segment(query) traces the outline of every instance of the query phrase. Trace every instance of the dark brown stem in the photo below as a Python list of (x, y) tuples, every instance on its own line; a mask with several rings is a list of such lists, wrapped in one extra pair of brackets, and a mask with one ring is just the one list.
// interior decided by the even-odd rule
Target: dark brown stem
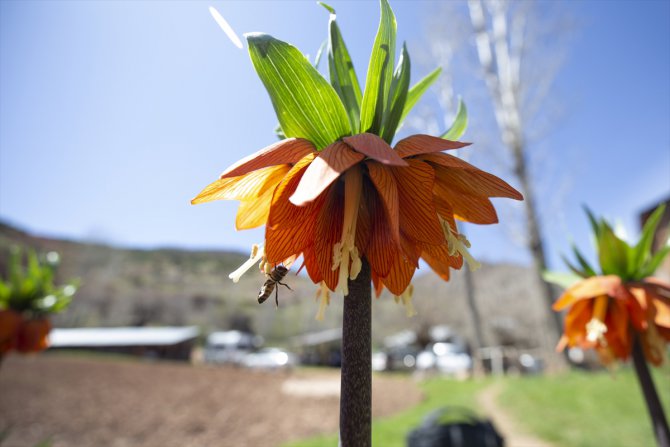
[(340, 402), (340, 447), (371, 447), (371, 277), (369, 264), (363, 258), (363, 266), (357, 278), (348, 282), (349, 295), (344, 298), (342, 345), (341, 391)]
[(652, 423), (654, 434), (659, 447), (670, 447), (670, 430), (668, 426), (668, 421), (666, 417), (647, 364), (639, 338), (640, 337), (635, 335), (632, 353), (633, 361), (638, 380), (642, 389)]

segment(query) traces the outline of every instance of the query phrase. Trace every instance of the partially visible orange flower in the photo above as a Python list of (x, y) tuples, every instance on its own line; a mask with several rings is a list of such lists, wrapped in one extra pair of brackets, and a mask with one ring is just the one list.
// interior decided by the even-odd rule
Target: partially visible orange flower
[(16, 345), (16, 351), (23, 353), (36, 353), (44, 350), (49, 346), (48, 337), (52, 327), (49, 319), (44, 317), (25, 320), (21, 323), (18, 333)]
[(608, 364), (617, 359), (624, 361), (630, 357), (634, 334), (639, 335), (647, 361), (659, 366), (663, 361), (665, 343), (670, 342), (670, 285), (653, 278), (648, 278), (642, 281), (624, 283), (617, 275), (589, 277), (568, 288), (552, 307), (556, 311), (569, 308), (565, 318), (565, 330), (558, 347), (559, 351), (567, 347), (595, 348), (604, 364)]
[(0, 311), (0, 356), (10, 351), (15, 348), (17, 335), (22, 322), (21, 314), (13, 310), (5, 309)]
[(228, 168), (219, 179), (208, 186), (193, 200), (193, 204), (222, 199), (233, 199), (241, 202), (237, 215), (236, 229), (245, 229), (266, 225), (264, 247), (254, 253), (248, 263), (230, 277), (236, 280), (246, 268), (260, 261), (266, 265), (290, 264), (302, 254), (308, 274), (314, 283), (324, 283), (327, 289), (348, 295), (347, 278), (355, 279), (360, 269), (363, 256), (370, 263), (375, 290), (378, 296), (385, 286), (396, 297), (409, 294), (410, 282), (421, 258), (443, 279), (449, 280), (449, 268), (461, 269), (464, 257), (473, 268), (478, 265), (468, 252), (469, 242), (458, 232), (454, 219), (481, 224), (495, 224), (498, 219), (489, 197), (505, 197), (522, 200), (521, 194), (502, 180), (442, 151), (461, 148), (469, 144), (423, 135), (414, 135), (400, 141), (392, 148), (379, 136), (366, 133), (342, 138), (318, 153), (312, 143), (304, 139), (290, 138), (274, 144)]

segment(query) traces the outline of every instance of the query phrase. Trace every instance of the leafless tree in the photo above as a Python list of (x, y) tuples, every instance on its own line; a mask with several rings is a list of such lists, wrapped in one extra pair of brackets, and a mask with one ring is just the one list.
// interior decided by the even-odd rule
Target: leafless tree
[[(537, 157), (539, 143), (549, 130), (548, 123), (555, 122), (551, 114), (557, 108), (548, 106), (556, 74), (564, 59), (567, 33), (570, 28), (565, 14), (551, 14), (547, 9), (556, 5), (531, 1), (489, 0), (468, 0), (466, 9), (463, 3), (449, 2), (440, 13), (433, 16), (431, 30), (431, 57), (443, 66), (452, 62), (454, 55), (463, 52), (470, 54), (474, 42), (476, 58), (458, 61), (472, 72), (473, 67), (481, 73), (488, 92), (488, 100), (491, 104), (500, 138), (506, 150), (505, 159), (509, 164), (524, 197), (524, 242), (530, 252), (538, 282), (542, 285), (544, 303), (542, 317), (552, 330), (544, 336), (543, 344), (547, 350), (554, 345), (561, 332), (561, 317), (550, 309), (555, 296), (550, 285), (543, 281), (542, 273), (547, 267), (547, 258), (543, 241), (536, 186), (532, 174), (531, 156)], [(449, 75), (440, 87), (439, 104), (443, 111), (453, 108), (453, 90)]]

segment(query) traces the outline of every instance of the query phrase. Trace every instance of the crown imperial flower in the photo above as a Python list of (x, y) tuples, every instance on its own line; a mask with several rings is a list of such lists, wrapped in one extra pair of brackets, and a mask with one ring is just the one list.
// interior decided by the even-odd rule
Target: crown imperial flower
[(470, 244), (457, 228), (455, 219), (480, 224), (497, 223), (497, 215), (489, 199), (496, 196), (522, 200), (521, 194), (502, 180), (444, 152), (464, 148), (470, 144), (456, 141), (465, 130), (468, 115), (462, 102), (454, 126), (440, 137), (415, 135), (399, 140), (392, 148), (391, 143), (404, 118), (439, 73), (435, 71), (411, 88), (409, 84), (410, 58), (404, 45), (396, 70), (392, 68), (395, 55), (395, 18), (386, 0), (381, 0), (382, 12), (379, 30), (372, 51), (365, 89), (362, 93), (348, 52), (338, 27), (334, 10), (326, 5), (330, 13), (328, 55), (330, 84), (295, 47), (264, 34), (255, 33), (246, 35), (253, 64), (271, 98), (280, 124), (278, 134), (283, 139), (234, 164), (192, 200), (194, 204), (218, 200), (240, 200), (235, 226), (238, 230), (265, 226), (265, 239), (262, 252), (257, 250), (243, 266), (231, 275), (234, 281), (251, 265), (261, 262), (265, 265), (290, 265), (300, 256), (312, 282), (321, 284), (322, 308), (330, 301), (328, 290), (348, 295), (348, 280), (357, 278), (364, 259), (370, 264), (373, 283), (377, 296), (385, 287), (411, 309), (411, 280), (422, 258), (443, 280), (448, 280), (450, 269), (461, 269), (464, 258), (473, 269), (479, 265), (468, 252)]
[[(579, 266), (566, 262), (576, 276), (564, 293), (553, 305), (555, 311), (567, 310), (564, 333), (558, 345), (559, 350), (569, 347), (591, 348), (596, 350), (604, 364), (610, 364), (615, 360), (625, 361), (630, 357), (635, 337), (639, 337), (646, 359), (654, 365), (661, 365), (665, 356), (665, 347), (670, 341), (670, 285), (651, 276), (670, 250), (670, 247), (663, 247), (655, 255), (650, 254), (653, 236), (665, 208), (660, 206), (652, 215), (645, 226), (640, 241), (635, 246), (631, 246), (616, 234), (610, 225), (604, 220), (597, 220), (588, 212), (597, 244), (601, 274), (585, 260), (584, 256), (574, 247), (574, 253)], [(547, 279), (557, 278), (549, 272)]]

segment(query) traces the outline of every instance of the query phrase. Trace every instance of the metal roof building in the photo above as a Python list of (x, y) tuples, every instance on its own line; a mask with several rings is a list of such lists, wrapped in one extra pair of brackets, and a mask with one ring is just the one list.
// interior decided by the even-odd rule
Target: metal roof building
[(50, 349), (65, 349), (88, 350), (128, 354), (148, 358), (156, 358), (178, 360), (190, 360), (192, 347), (199, 334), (198, 328), (194, 326), (187, 327), (130, 327), (53, 329), (50, 334)]

